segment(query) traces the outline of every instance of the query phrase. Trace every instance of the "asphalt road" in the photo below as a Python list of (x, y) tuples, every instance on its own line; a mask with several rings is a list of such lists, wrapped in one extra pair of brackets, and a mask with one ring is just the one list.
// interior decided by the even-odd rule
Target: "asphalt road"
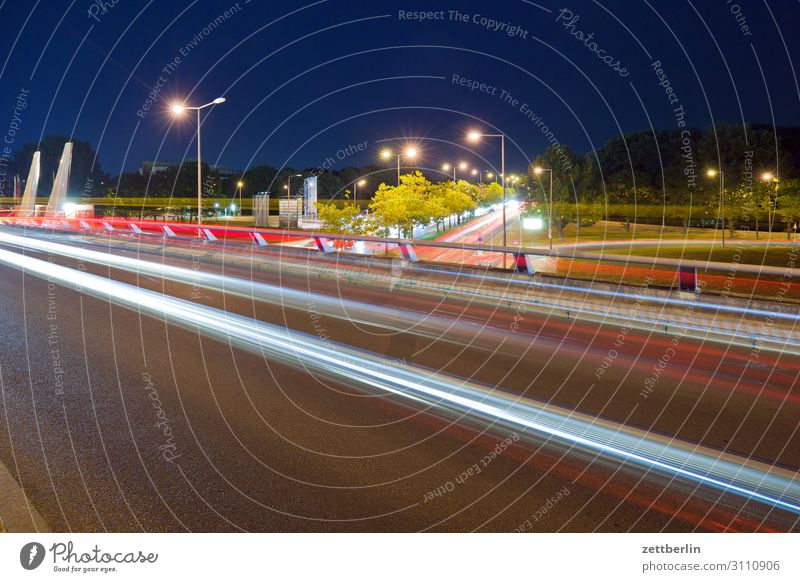
[[(482, 426), (387, 395), (371, 393), (263, 357), (2, 266), (0, 270), (0, 328), (3, 350), (0, 455), (54, 531), (469, 531), (474, 530), (591, 531), (790, 530), (799, 527), (796, 516), (694, 483), (599, 458), (502, 427)], [(621, 328), (451, 299), (444, 301), (402, 290), (350, 284), (272, 270), (256, 272), (255, 278), (284, 286), (406, 310), (424, 321), (432, 314), (453, 322), (434, 338), (409, 328), (399, 332), (319, 315), (314, 304), (297, 309), (85, 264), (86, 271), (202, 303), (386, 355), (395, 365), (416, 364), (544, 401), (548, 401), (797, 470), (800, 463), (797, 378), (800, 365), (796, 358), (766, 352), (755, 358), (746, 350), (682, 338), (647, 398), (642, 389), (670, 344), (668, 339), (629, 329), (622, 346), (615, 345)], [(198, 259), (183, 265), (214, 272), (221, 268)], [(599, 380), (595, 375), (613, 348), (618, 352)], [(76, 260), (50, 257), (53, 262), (78, 268)], [(226, 269), (228, 276), (251, 277), (251, 271)], [(496, 445), (508, 437), (514, 442), (493, 456)]]

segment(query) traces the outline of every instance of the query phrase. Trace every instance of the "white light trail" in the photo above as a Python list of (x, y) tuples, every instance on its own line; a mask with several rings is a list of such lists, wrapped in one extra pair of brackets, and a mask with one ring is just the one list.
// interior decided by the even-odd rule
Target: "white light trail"
[(436, 407), (529, 430), (537, 434), (649, 468), (653, 468), (800, 514), (800, 485), (791, 471), (667, 438), (551, 405), (516, 398), (477, 384), (458, 380), (415, 366), (394, 367), (379, 355), (236, 315), (0, 249), (0, 263), (89, 295), (157, 317), (296, 367), (314, 370), (334, 379), (394, 394)]
[[(377, 305), (287, 288), (276, 285), (206, 272), (198, 269), (191, 269), (102, 252), (36, 239), (11, 235), (0, 231), (0, 243), (7, 243), (15, 246), (59, 255), (139, 274), (157, 277), (293, 309), (307, 310), (311, 308), (327, 316), (389, 330), (407, 332), (437, 340), (444, 340), (442, 330), (453, 332), (456, 326), (465, 329), (464, 322), (454, 322), (441, 317), (417, 314), (381, 305)], [(459, 331), (472, 334), (459, 336), (466, 341), (475, 342), (474, 330), (460, 329)]]
[[(141, 260), (28, 237), (22, 237), (0, 231), (0, 241), (12, 245), (61, 255), (132, 272), (151, 275), (266, 302), (279, 302), (288, 307), (307, 309), (310, 293), (184, 268)], [(392, 330), (412, 331), (418, 335), (442, 339), (437, 331), (442, 329), (455, 330), (454, 324), (429, 315), (422, 320), (406, 312), (338, 298), (334, 299), (315, 295), (312, 301), (325, 309), (326, 315), (366, 325), (377, 326)], [(712, 332), (726, 338), (726, 343), (749, 347), (756, 341), (760, 341), (762, 350), (777, 350), (789, 352), (800, 346), (800, 342), (787, 338), (767, 336), (740, 328), (730, 330), (718, 325), (712, 327), (668, 320), (659, 312), (657, 316), (648, 317), (645, 311), (637, 312), (636, 318), (631, 318), (629, 313), (619, 314), (606, 310), (592, 308), (584, 302), (577, 304), (559, 305), (560, 297), (551, 302), (545, 302), (543, 296), (539, 296), (535, 305), (537, 309), (544, 305), (577, 313), (606, 318), (624, 318), (641, 324), (665, 325), (708, 334)], [(621, 298), (720, 311), (796, 322), (798, 318), (795, 314), (703, 302), (699, 299), (686, 300), (663, 297), (653, 297), (643, 294), (578, 287), (537, 281), (536, 287), (573, 291), (613, 298)], [(476, 278), (482, 281), (495, 280), (504, 284), (522, 286), (530, 283), (485, 275), (471, 275), (461, 272), (458, 277)], [(451, 293), (496, 300), (498, 296), (476, 290), (463, 291), (453, 288)], [(416, 267), (420, 271), (452, 275), (452, 273), (429, 267)], [(435, 291), (440, 290), (419, 280), (414, 288)]]

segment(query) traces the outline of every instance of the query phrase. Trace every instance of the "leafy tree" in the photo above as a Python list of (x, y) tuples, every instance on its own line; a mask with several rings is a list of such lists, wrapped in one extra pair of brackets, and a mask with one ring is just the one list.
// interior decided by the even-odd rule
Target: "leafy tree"
[(502, 200), (502, 186), (497, 182), (493, 182), (488, 184), (483, 185), (483, 187), (479, 189), (479, 195), (476, 202), (483, 206), (489, 206), (500, 203)]
[[(337, 173), (323, 172), (317, 175), (317, 183), (318, 197), (323, 199), (328, 198), (330, 199), (340, 197), (344, 191), (346, 184)], [(297, 177), (297, 183), (300, 187), (303, 181)], [(295, 181), (293, 179), (293, 190)], [(307, 173), (306, 175), (311, 175)]]
[[(258, 165), (247, 169), (239, 178), (245, 184), (246, 192), (251, 196), (260, 192), (269, 192), (274, 196), (281, 196), (286, 194), (282, 187), (287, 181), (278, 181), (278, 169), (270, 165)], [(298, 173), (293, 171), (294, 174)]]
[(370, 219), (373, 228), (379, 234), (385, 237), (389, 237), (390, 229), (394, 227), (400, 229), (407, 220), (407, 213), (397, 186), (389, 186), (382, 182), (373, 197), (373, 199), (369, 207), (371, 212)]
[(396, 226), (399, 230), (401, 236), (413, 237), (413, 231), (415, 226), (427, 224), (431, 221), (429, 202), (432, 186), (431, 182), (420, 172), (401, 176), (401, 186), (388, 186), (382, 182), (374, 196), (370, 208), (376, 224), (379, 229), (386, 231), (390, 228)]
[(787, 239), (790, 238), (796, 224), (800, 223), (800, 179), (796, 179), (786, 180), (781, 183), (779, 193), (777, 199), (777, 215), (786, 222)]
[(444, 225), (444, 219), (452, 215), (451, 211), (447, 204), (448, 200), (448, 194), (453, 191), (445, 184), (441, 183), (432, 185), (426, 200), (426, 212), (431, 220), (435, 222), (437, 227), (437, 233)]
[(106, 196), (115, 196), (135, 198), (145, 196), (147, 192), (147, 177), (140, 175), (139, 172), (125, 172), (112, 180), (108, 185), (106, 192)]
[[(440, 183), (430, 188), (429, 203), (434, 211), (431, 216), (437, 222), (447, 217), (451, 218), (456, 215), (457, 223), (461, 222), (463, 214), (474, 210), (477, 204), (477, 200), (481, 194), (481, 189), (476, 185), (463, 180), (456, 183), (450, 181)], [(436, 211), (440, 212), (437, 217)]]
[(579, 194), (577, 190), (576, 183), (581, 173), (582, 161), (566, 146), (550, 146), (539, 156), (535, 159), (529, 168), (527, 179), (533, 200), (537, 207), (548, 209), (550, 204), (549, 177), (548, 173), (537, 174), (534, 169), (541, 168), (552, 169), (552, 210), (553, 226), (557, 230), (559, 238), (563, 239), (565, 226), (578, 220), (581, 215), (579, 211)]
[[(197, 196), (197, 161), (189, 161), (177, 165), (171, 166), (162, 171), (145, 176), (147, 183), (146, 191), (148, 196), (167, 198), (187, 198)], [(206, 163), (201, 164), (202, 179), (201, 188), (202, 196), (206, 197), (221, 196), (219, 175)]]
[(318, 217), (323, 223), (323, 227), (325, 231), (337, 234), (351, 234), (358, 235), (364, 232), (366, 224), (357, 207), (351, 204), (345, 204), (340, 207), (331, 201), (323, 204), (318, 205)]

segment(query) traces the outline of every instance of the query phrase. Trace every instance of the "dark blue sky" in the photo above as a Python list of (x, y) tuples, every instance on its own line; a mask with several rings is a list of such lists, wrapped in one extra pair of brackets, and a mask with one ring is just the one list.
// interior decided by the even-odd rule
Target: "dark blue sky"
[[(12, 148), (49, 134), (67, 134), (92, 142), (106, 171), (112, 174), (136, 168), (146, 159), (178, 160), (194, 156), (194, 124), (190, 119), (174, 123), (167, 106), (183, 96), (196, 105), (223, 94), (228, 101), (210, 112), (203, 125), (203, 158), (240, 169), (263, 163), (301, 167), (319, 166), (333, 158), (337, 166), (370, 163), (386, 140), (415, 139), (423, 152), (423, 166), (439, 167), (442, 161), (463, 158), (486, 167), (498, 163), (499, 149), (489, 142), (470, 153), (462, 136), (471, 127), (494, 127), (508, 135), (509, 168), (519, 171), (554, 139), (584, 153), (623, 131), (677, 128), (673, 107), (683, 106), (689, 126), (707, 127), (713, 121), (800, 124), (800, 94), (791, 61), (800, 62), (796, 29), (800, 5), (790, 1), (659, 0), (535, 2), (523, 0), (438, 2), (330, 0), (319, 2), (204, 0), (179, 2), (168, 0), (102, 2), (42, 0), (0, 3), (0, 43), (2, 47), (0, 130), (12, 122), (17, 94), (28, 90), (27, 107), (18, 117)], [(659, 59), (677, 100), (672, 106), (651, 65)], [(401, 12), (434, 11), (439, 19), (420, 22)], [(474, 91), (453, 82), (454, 75), (487, 85)], [(161, 76), (158, 99), (146, 113), (142, 109)], [(366, 147), (352, 155), (345, 150), (362, 142)], [(517, 103), (502, 100), (504, 89)], [(451, 10), (458, 10), (467, 20), (457, 19)]]

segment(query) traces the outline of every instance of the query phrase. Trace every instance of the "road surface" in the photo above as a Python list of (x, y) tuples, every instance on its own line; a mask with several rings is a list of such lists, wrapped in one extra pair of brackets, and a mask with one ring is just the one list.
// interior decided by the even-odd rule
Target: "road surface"
[[(332, 379), (191, 330), (4, 265), (0, 266), (0, 329), (3, 333), (2, 390), (0, 457), (54, 531), (515, 531), (647, 531), (792, 530), (798, 528), (797, 515), (661, 471), (647, 470), (504, 426), (482, 422), (384, 393), (367, 391), (341, 378)], [(225, 268), (224, 275), (309, 292), (305, 308), (122, 271), (58, 256), (28, 252), (29, 257), (190, 301), (384, 356), (387, 369), (419, 366), (499, 389), (504, 393), (555, 404), (593, 416), (742, 456), (795, 472), (800, 463), (797, 421), (800, 398), (796, 385), (800, 364), (795, 357), (769, 352), (754, 358), (749, 350), (682, 338), (676, 347), (668, 340), (629, 328), (618, 346), (621, 327), (454, 299), (443, 301), (406, 290), (351, 284), (274, 269)], [(416, 317), (425, 334), (404, 321), (400, 330), (324, 315), (322, 297), (355, 301)], [(191, 260), (164, 259), (168, 264), (220, 274), (221, 267), (199, 255)], [(656, 368), (660, 370), (652, 390), (641, 396)], [(668, 352), (669, 364), (657, 368)]]

